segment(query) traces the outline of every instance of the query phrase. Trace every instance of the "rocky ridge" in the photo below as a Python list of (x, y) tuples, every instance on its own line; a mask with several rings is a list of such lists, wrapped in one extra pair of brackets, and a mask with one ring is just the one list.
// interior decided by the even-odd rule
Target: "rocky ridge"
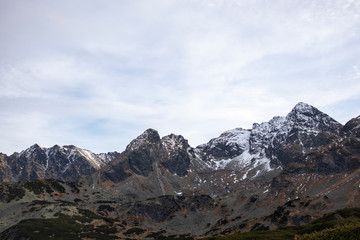
[(68, 181), (74, 181), (81, 176), (90, 175), (120, 154), (116, 152), (97, 154), (85, 149), (78, 148), (72, 145), (60, 147), (61, 146), (56, 145), (50, 148), (45, 148), (35, 144), (19, 153), (15, 153), (9, 156), (2, 154), (0, 159), (1, 163), (0, 168), (2, 182), (19, 181), (25, 181), (35, 179), (53, 178)]

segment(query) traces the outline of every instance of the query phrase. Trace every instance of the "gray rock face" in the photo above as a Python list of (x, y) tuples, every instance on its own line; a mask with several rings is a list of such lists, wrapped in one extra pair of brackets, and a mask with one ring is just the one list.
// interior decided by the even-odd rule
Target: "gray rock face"
[(8, 165), (7, 162), (7, 156), (5, 154), (1, 153), (0, 154), (0, 182), (5, 182), (9, 181), (10, 178), (11, 180), (11, 170)]
[(357, 117), (352, 119), (346, 123), (342, 129), (342, 130), (345, 135), (349, 135), (354, 136), (359, 138), (360, 136), (360, 116)]
[(185, 176), (188, 172), (190, 165), (191, 160), (188, 151), (187, 151), (190, 147), (187, 140), (183, 136), (171, 134), (166, 136), (161, 139), (161, 143), (163, 148), (164, 154), (164, 158), (160, 162), (162, 166), (169, 170), (172, 174), (176, 174), (179, 176)]

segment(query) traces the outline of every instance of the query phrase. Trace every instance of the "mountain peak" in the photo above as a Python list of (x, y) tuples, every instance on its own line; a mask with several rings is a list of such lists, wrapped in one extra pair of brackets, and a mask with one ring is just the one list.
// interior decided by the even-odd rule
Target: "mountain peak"
[(300, 113), (304, 114), (305, 113), (313, 113), (317, 111), (321, 112), (318, 109), (308, 104), (303, 102), (298, 102), (300, 103), (297, 103), (294, 107), (291, 112)]
[(169, 134), (171, 135), (164, 136), (161, 140), (162, 144), (168, 149), (176, 149), (183, 148), (187, 149), (189, 146), (188, 141), (181, 135)]
[(343, 130), (343, 131), (347, 132), (354, 129), (358, 128), (359, 130), (360, 126), (360, 116), (356, 117), (350, 120), (344, 125)]
[(305, 129), (319, 131), (328, 131), (332, 132), (334, 131), (338, 132), (342, 126), (342, 125), (332, 118), (311, 105), (299, 101), (291, 111), (286, 117), (286, 120), (292, 122), (296, 126)]
[(159, 133), (155, 130), (151, 128), (150, 128), (146, 130), (141, 134), (141, 135), (136, 138), (137, 139), (141, 139), (145, 140), (149, 142), (158, 142), (160, 139)]
[(330, 118), (330, 117), (316, 108), (308, 104), (302, 102), (298, 102), (300, 103), (296, 104), (289, 114), (287, 115), (286, 119), (289, 120), (300, 123), (301, 122), (305, 123), (310, 121), (314, 121), (314, 119), (317, 123), (320, 119), (326, 118)]
[(33, 145), (28, 148), (30, 149), (41, 149), (41, 147), (36, 143), (34, 144)]
[(149, 128), (136, 138), (130, 142), (130, 143), (126, 148), (127, 151), (135, 150), (139, 148), (145, 144), (150, 143), (155, 143), (160, 141), (160, 137), (157, 131), (153, 129)]
[(177, 135), (172, 133), (170, 134), (161, 138), (163, 139), (161, 140), (166, 141), (173, 140), (178, 142), (182, 142), (187, 141), (182, 135)]
[(39, 145), (35, 143), (36, 144), (34, 144), (28, 148), (20, 152), (20, 155), (24, 155), (29, 156), (36, 152), (40, 151), (39, 150), (41, 151), (42, 149)]

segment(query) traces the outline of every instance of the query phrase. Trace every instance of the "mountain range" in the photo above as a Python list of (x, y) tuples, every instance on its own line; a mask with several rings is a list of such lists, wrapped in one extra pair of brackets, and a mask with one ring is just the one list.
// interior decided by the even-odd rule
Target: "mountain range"
[[(21, 152), (10, 155), (0, 154), (0, 160), (0, 235), (1, 239), (15, 239), (24, 236), (34, 240), (38, 236), (61, 236), (66, 233), (73, 238), (137, 239), (154, 238), (197, 238), (307, 224), (321, 217), (326, 213), (347, 207), (359, 207), (360, 183), (360, 116), (352, 119), (343, 125), (311, 105), (299, 103), (284, 117), (274, 117), (270, 121), (253, 125), (251, 129), (237, 128), (226, 132), (204, 144), (192, 148), (183, 136), (172, 134), (162, 137), (153, 129), (149, 129), (129, 143), (124, 151), (99, 154), (72, 146), (45, 148), (35, 145)], [(50, 231), (50, 223), (66, 219), (84, 230), (60, 231)], [(43, 228), (28, 231), (29, 225)]]
[(74, 181), (81, 176), (89, 175), (99, 169), (120, 154), (117, 152), (95, 154), (88, 150), (78, 148), (72, 145), (60, 147), (61, 146), (56, 145), (50, 148), (42, 148), (37, 144), (35, 144), (19, 153), (15, 153), (9, 156), (0, 153), (0, 178), (1, 182), (21, 181), (36, 179), (52, 178), (67, 181)]

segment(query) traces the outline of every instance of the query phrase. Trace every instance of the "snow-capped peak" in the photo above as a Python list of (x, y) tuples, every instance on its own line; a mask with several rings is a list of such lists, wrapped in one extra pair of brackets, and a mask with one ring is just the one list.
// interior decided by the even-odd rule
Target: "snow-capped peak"
[(292, 112), (295, 111), (295, 112), (304, 113), (310, 112), (311, 113), (315, 111), (313, 110), (317, 110), (316, 108), (308, 104), (303, 102), (300, 102), (296, 104), (292, 110)]
[(22, 156), (26, 156), (24, 157), (29, 158), (38, 151), (42, 151), (44, 149), (37, 144), (35, 144), (31, 146), (25, 150), (21, 151), (19, 155), (20, 157)]
[(280, 144), (287, 139), (290, 134), (294, 134), (297, 132), (304, 134), (316, 134), (322, 131), (331, 132), (338, 132), (342, 125), (316, 108), (306, 103), (301, 102), (296, 105), (286, 117), (275, 117), (268, 122), (265, 122), (261, 124), (254, 124), (251, 132), (250, 147), (252, 152), (258, 152), (259, 149), (272, 147)]
[(298, 103), (286, 117), (286, 120), (292, 125), (300, 129), (311, 131), (319, 131), (338, 132), (342, 126), (342, 125), (332, 118), (331, 117), (312, 106), (302, 102)]
[(325, 117), (325, 114), (324, 114), (316, 108), (308, 104), (300, 102), (301, 103), (296, 104), (295, 106), (287, 116), (286, 115), (287, 120), (291, 121), (300, 122), (305, 122), (317, 117), (317, 116), (322, 115), (321, 117)]
[(153, 129), (150, 128), (140, 135), (135, 139), (131, 141), (129, 145), (126, 147), (126, 151), (132, 151), (138, 149), (145, 144), (150, 143), (154, 143), (160, 141), (160, 137), (157, 131)]
[(276, 116), (269, 121), (259, 124), (255, 123), (250, 131), (239, 128), (227, 131), (222, 134), (217, 138), (212, 139), (206, 144), (201, 145), (197, 147), (197, 153), (215, 169), (240, 167), (238, 168), (248, 171), (257, 168), (260, 172), (269, 171), (273, 168), (270, 165), (271, 159), (277, 158), (272, 154), (276, 148), (284, 144), (291, 143), (301, 144), (302, 146), (309, 145), (312, 140), (311, 136), (307, 141), (307, 136), (317, 134), (322, 131), (333, 132), (339, 131), (341, 125), (333, 119), (316, 108), (306, 103), (301, 102), (296, 105), (286, 117)]

